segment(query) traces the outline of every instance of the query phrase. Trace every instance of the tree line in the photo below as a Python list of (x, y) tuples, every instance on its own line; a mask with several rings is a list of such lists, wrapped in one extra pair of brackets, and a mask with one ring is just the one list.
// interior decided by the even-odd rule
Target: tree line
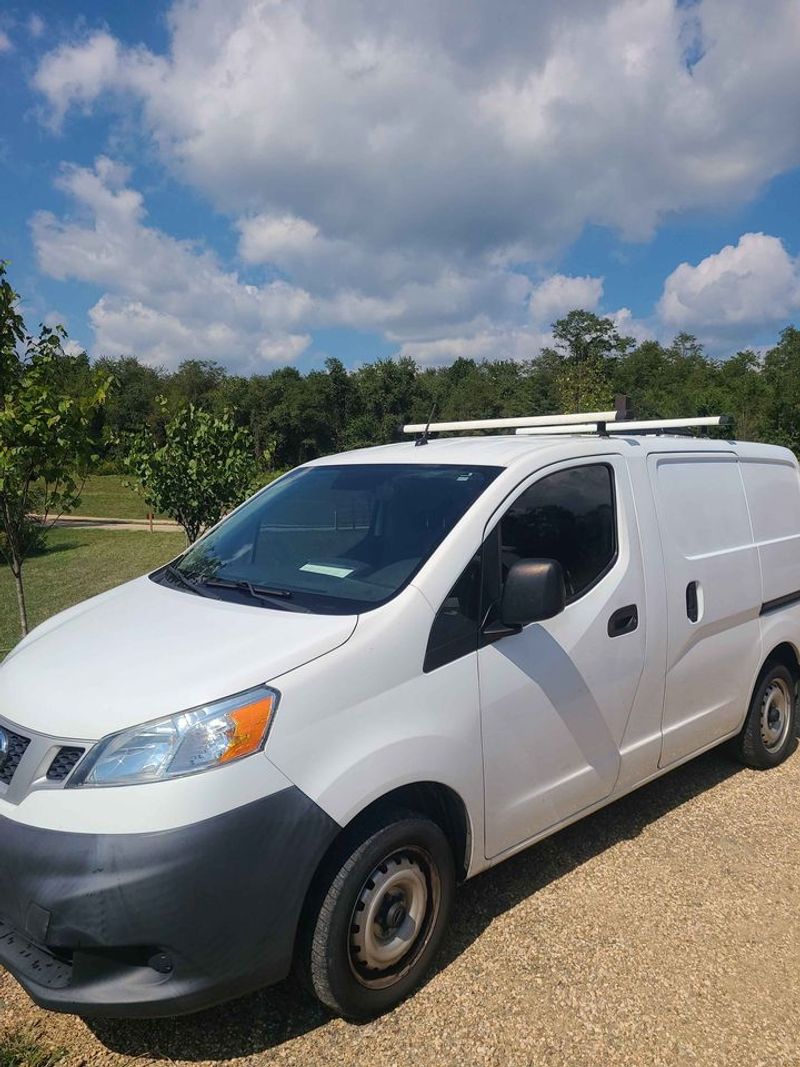
[(786, 445), (800, 454), (800, 330), (788, 326), (765, 354), (743, 350), (722, 361), (709, 356), (695, 337), (681, 332), (669, 345), (651, 339), (637, 343), (619, 333), (611, 320), (577, 309), (553, 324), (554, 344), (525, 360), (506, 359), (480, 360), (461, 358), (444, 367), (421, 367), (409, 358), (383, 358), (348, 371), (335, 357), (305, 374), (290, 366), (247, 377), (229, 374), (220, 363), (187, 359), (174, 373), (144, 365), (133, 356), (98, 359), (91, 368), (85, 356), (76, 358), (75, 373), (99, 371), (114, 381), (106, 403), (98, 412), (95, 428), (107, 469), (116, 469), (119, 441), (145, 428), (162, 441), (167, 420), (189, 405), (218, 414), (229, 413), (238, 428), (248, 432), (254, 454), (266, 469), (286, 469), (325, 454), (397, 440), (402, 423), (425, 421), (435, 408), (437, 419), (497, 417), (612, 408), (615, 394), (627, 394), (637, 419), (726, 413), (735, 416), (737, 437)]
[(434, 412), (441, 421), (611, 409), (616, 394), (626, 394), (637, 418), (676, 417), (724, 413), (734, 415), (737, 437), (783, 444), (800, 454), (800, 331), (789, 325), (765, 354), (743, 350), (722, 361), (710, 357), (695, 337), (681, 332), (670, 345), (623, 336), (611, 320), (577, 308), (552, 324), (553, 343), (528, 359), (457, 360), (445, 367), (420, 367), (409, 358), (381, 359), (349, 370), (335, 357), (304, 374), (289, 366), (247, 377), (231, 374), (217, 361), (186, 360), (172, 373), (140, 363), (134, 356), (90, 360), (85, 353), (71, 354), (65, 349), (66, 333), (61, 327), (40, 326), (38, 334), (28, 331), (20, 310), (20, 298), (7, 279), (6, 264), (0, 260), (0, 553), (9, 565), (17, 592), (21, 632), (28, 632), (22, 565), (40, 545), (52, 518), (77, 507), (84, 479), (92, 471), (122, 471), (151, 507), (178, 520), (190, 542), (275, 473), (323, 455), (398, 440), (403, 422), (425, 422)]

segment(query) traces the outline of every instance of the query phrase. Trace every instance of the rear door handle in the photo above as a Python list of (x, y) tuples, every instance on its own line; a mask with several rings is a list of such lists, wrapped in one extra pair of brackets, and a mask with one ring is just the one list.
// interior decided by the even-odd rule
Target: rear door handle
[(686, 611), (688, 619), (693, 622), (697, 622), (699, 617), (698, 586), (697, 581), (691, 581), (686, 588)]
[(615, 611), (609, 619), (607, 630), (609, 637), (615, 637), (630, 633), (636, 630), (638, 626), (638, 609), (636, 605), (632, 604), (621, 608)]

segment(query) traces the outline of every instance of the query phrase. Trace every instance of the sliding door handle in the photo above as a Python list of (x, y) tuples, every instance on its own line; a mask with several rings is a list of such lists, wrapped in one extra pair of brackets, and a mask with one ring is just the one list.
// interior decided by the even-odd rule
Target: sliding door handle
[(638, 626), (638, 610), (637, 605), (633, 604), (621, 608), (615, 611), (609, 619), (607, 630), (609, 637), (615, 637), (630, 633), (636, 630)]
[(689, 620), (693, 622), (697, 622), (699, 617), (698, 587), (698, 581), (691, 581), (686, 588), (686, 613)]

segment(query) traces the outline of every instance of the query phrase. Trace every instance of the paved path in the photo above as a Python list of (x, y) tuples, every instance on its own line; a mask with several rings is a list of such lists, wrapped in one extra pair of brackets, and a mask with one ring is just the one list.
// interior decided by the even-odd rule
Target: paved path
[[(32, 1025), (53, 1044), (68, 1048), (67, 1066), (226, 1062), (230, 1065), (419, 1065), (423, 1067), (535, 1065), (545, 1067), (757, 1067), (797, 1067), (800, 1061), (797, 1009), (800, 975), (800, 752), (775, 772), (743, 770), (720, 753), (710, 753), (469, 883), (458, 892), (453, 927), (438, 967), (424, 988), (388, 1016), (359, 1027), (331, 1018), (289, 983), (195, 1017), (162, 1022), (85, 1022), (70, 1016), (50, 1016), (35, 1007), (7, 975), (0, 976), (1, 1023)], [(235, 916), (230, 921), (257, 922), (257, 915)]]
[[(110, 530), (150, 530), (150, 525), (148, 519), (129, 519), (79, 515), (65, 515), (54, 521), (53, 526), (65, 528), (80, 528)], [(170, 520), (157, 519), (153, 520), (153, 532), (180, 532), (182, 529), (180, 525)]]

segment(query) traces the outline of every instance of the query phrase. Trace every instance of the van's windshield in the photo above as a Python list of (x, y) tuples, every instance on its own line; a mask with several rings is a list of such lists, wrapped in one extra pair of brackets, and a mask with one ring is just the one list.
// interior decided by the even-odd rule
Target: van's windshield
[(266, 488), (188, 550), (175, 567), (154, 576), (156, 580), (176, 579), (187, 590), (194, 585), (197, 592), (233, 599), (260, 599), (271, 607), (339, 614), (360, 613), (385, 602), (403, 588), (502, 468), (495, 467), (415, 464), (318, 465), (297, 469)]

